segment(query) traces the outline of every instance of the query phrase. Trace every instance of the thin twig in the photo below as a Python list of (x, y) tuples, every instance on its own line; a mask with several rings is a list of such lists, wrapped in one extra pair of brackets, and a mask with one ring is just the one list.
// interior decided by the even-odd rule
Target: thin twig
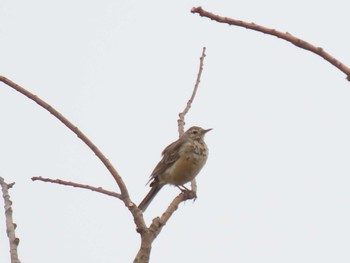
[(97, 192), (114, 197), (120, 199), (122, 198), (121, 194), (116, 193), (111, 191), (106, 190), (101, 187), (96, 187), (88, 185), (83, 185), (83, 184), (66, 181), (59, 179), (54, 179), (39, 177), (31, 177), (32, 181), (40, 181), (54, 183), (69, 186), (86, 189), (96, 192)]
[(254, 23), (250, 23), (243, 21), (225, 17), (220, 16), (209, 12), (205, 10), (201, 7), (193, 7), (191, 10), (192, 13), (198, 13), (200, 16), (210, 18), (208, 19), (214, 20), (220, 23), (224, 23), (241, 27), (261, 32), (267, 34), (272, 35), (285, 40), (295, 45), (296, 46), (314, 53), (320, 56), (333, 65), (341, 71), (346, 74), (348, 82), (350, 80), (350, 68), (345, 65), (335, 58), (328, 53), (323, 50), (323, 48), (319, 47), (313, 45), (308, 42), (294, 36), (287, 32), (286, 33), (262, 26)]
[(14, 183), (8, 184), (6, 183), (2, 177), (0, 177), (0, 184), (2, 188), (4, 203), (6, 222), (6, 230), (8, 238), (9, 238), (10, 250), (11, 263), (20, 263), (20, 261), (18, 257), (18, 252), (19, 238), (16, 237), (15, 232), (16, 225), (13, 221), (12, 212), (12, 202), (9, 195), (8, 190), (9, 189), (14, 185)]
[(200, 58), (200, 61), (199, 68), (195, 85), (191, 96), (186, 105), (185, 109), (180, 113), (179, 112), (178, 127), (179, 136), (181, 136), (184, 132), (184, 127), (185, 123), (184, 118), (185, 116), (188, 112), (191, 107), (192, 103), (193, 102), (196, 95), (196, 93), (198, 89), (203, 69), (203, 65), (204, 59), (206, 55), (205, 53), (206, 49), (207, 48), (203, 47), (202, 54)]

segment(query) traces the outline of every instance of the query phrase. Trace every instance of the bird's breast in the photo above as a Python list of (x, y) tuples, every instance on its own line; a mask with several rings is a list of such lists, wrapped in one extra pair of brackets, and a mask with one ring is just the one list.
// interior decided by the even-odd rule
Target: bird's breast
[(206, 145), (200, 144), (191, 143), (184, 145), (179, 153), (179, 157), (177, 161), (173, 165), (167, 169), (160, 180), (170, 184), (179, 185), (183, 185), (191, 181), (195, 178), (202, 168), (206, 162), (207, 158), (207, 150)]

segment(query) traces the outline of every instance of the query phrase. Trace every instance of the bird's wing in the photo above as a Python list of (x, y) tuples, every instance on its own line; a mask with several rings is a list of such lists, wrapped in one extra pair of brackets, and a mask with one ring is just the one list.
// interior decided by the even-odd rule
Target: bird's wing
[(163, 157), (159, 163), (157, 165), (151, 174), (149, 182), (152, 181), (151, 186), (155, 183), (159, 181), (158, 176), (162, 174), (173, 164), (179, 159), (179, 150), (181, 146), (185, 143), (181, 140), (177, 140), (169, 145), (164, 149), (162, 153)]

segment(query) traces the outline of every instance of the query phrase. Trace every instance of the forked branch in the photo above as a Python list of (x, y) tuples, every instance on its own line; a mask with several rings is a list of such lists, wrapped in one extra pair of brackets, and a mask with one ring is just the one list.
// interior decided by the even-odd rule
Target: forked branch
[(10, 80), (4, 77), (5, 76), (0, 76), (0, 81), (4, 83), (17, 91), (35, 102), (42, 107), (48, 111), (60, 121), (68, 128), (74, 133), (89, 147), (102, 162), (111, 174), (120, 188), (121, 194), (123, 197), (128, 198), (129, 196), (127, 189), (122, 179), (116, 170), (110, 162), (98, 148), (96, 145), (94, 145), (90, 139), (72, 123), (60, 113), (50, 105), (32, 93)]
[[(37, 180), (47, 182), (76, 187), (87, 189), (115, 197), (121, 199), (131, 212), (138, 231), (141, 235), (142, 242), (140, 250), (137, 255), (134, 262), (148, 262), (151, 249), (151, 245), (156, 236), (161, 232), (162, 228), (167, 222), (178, 206), (183, 201), (195, 198), (195, 192), (183, 192), (178, 195), (161, 217), (153, 220), (153, 222), (149, 228), (147, 228), (141, 211), (130, 199), (126, 186), (114, 167), (92, 141), (67, 119), (50, 105), (38, 97), (22, 87), (3, 76), (0, 76), (0, 81), (32, 100), (52, 114), (54, 116), (73, 132), (89, 147), (102, 162), (114, 178), (119, 187), (121, 193), (120, 194), (105, 190), (101, 188), (57, 179), (51, 179), (39, 177), (32, 177), (33, 181)], [(200, 81), (201, 75), (203, 68), (203, 62), (205, 55), (205, 48), (203, 48), (202, 55), (200, 58), (200, 64), (194, 89), (192, 95), (183, 111), (179, 115), (178, 126), (180, 135), (182, 135), (184, 128), (184, 118), (191, 106), (196, 94)]]
[[(120, 190), (120, 198), (132, 214), (134, 218), (134, 221), (138, 228), (144, 228), (145, 224), (142, 217), (136, 206), (131, 200), (125, 184), (120, 176), (116, 170), (107, 158), (89, 138), (72, 123), (55, 109), (50, 105), (41, 99), (37, 96), (12, 81), (3, 76), (0, 76), (0, 81), (32, 100), (52, 114), (54, 116), (81, 139), (95, 154), (101, 161), (105, 166), (113, 177), (118, 185)], [(77, 187), (77, 185), (74, 185), (75, 183), (66, 182), (66, 185), (69, 185)]]

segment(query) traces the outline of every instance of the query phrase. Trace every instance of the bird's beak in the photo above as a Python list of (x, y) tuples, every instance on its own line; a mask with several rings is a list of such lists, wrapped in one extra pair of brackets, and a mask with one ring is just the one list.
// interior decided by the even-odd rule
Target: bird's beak
[(209, 129), (207, 129), (203, 131), (203, 134), (205, 134), (213, 129), (211, 128)]

